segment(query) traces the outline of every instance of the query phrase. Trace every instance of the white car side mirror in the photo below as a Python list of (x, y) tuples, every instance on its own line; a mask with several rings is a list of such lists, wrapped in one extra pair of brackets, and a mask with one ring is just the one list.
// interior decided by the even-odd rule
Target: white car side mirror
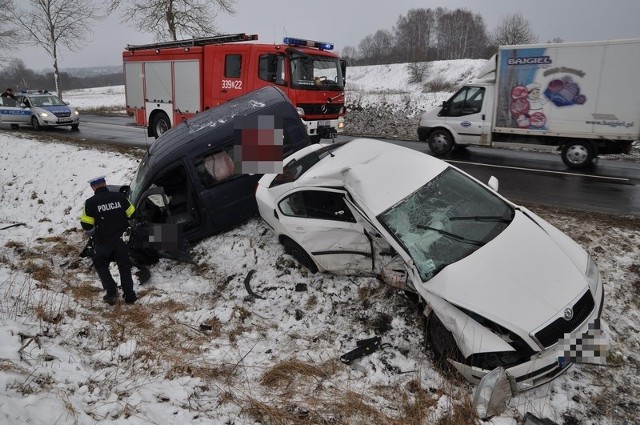
[(497, 192), (499, 187), (499, 183), (498, 179), (494, 176), (491, 176), (488, 182), (488, 186), (493, 190)]

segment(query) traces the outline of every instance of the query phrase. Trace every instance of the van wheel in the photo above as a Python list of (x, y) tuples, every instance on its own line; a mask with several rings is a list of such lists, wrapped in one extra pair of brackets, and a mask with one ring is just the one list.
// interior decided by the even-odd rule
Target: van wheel
[(32, 126), (34, 130), (39, 131), (43, 130), (39, 123), (38, 118), (34, 116), (32, 116), (31, 121)]
[(162, 112), (155, 115), (152, 121), (151, 125), (152, 131), (152, 135), (156, 138), (160, 137), (164, 133), (170, 128), (170, 121), (168, 116), (163, 112)]
[(448, 154), (452, 149), (454, 145), (453, 139), (451, 135), (447, 130), (437, 129), (430, 133), (428, 137), (428, 142), (430, 149), (434, 155), (439, 156), (443, 156)]
[(564, 164), (571, 168), (578, 169), (585, 168), (592, 165), (596, 154), (596, 149), (590, 142), (582, 140), (565, 143), (562, 149), (561, 157)]
[(300, 246), (291, 239), (285, 238), (282, 242), (286, 254), (290, 255), (306, 268), (312, 273), (318, 272), (318, 268), (317, 266), (307, 252)]

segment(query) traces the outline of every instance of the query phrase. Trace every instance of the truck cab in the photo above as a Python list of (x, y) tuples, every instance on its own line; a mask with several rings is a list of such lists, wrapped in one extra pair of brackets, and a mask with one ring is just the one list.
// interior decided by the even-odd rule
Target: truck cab
[(478, 145), (490, 146), (491, 142), (491, 125), (493, 117), (493, 94), (494, 88), (493, 84), (479, 83), (462, 87), (439, 107), (424, 114), (421, 118), (418, 129), (419, 140), (427, 142), (432, 152), (436, 155), (447, 155), (455, 146)]

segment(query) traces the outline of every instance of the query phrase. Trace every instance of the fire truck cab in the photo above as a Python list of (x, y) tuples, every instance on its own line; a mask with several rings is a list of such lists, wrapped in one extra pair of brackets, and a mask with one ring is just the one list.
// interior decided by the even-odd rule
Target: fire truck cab
[(243, 33), (141, 45), (128, 45), (123, 53), (127, 112), (134, 117), (136, 124), (146, 126), (149, 136), (158, 137), (168, 129), (198, 113), (265, 86), (276, 85), (283, 91), (295, 106), (312, 140), (317, 142), (322, 138), (331, 138), (344, 129), (345, 99), (344, 94), (346, 63), (331, 51), (334, 44), (286, 37), (283, 44), (256, 44), (257, 35), (247, 35)]

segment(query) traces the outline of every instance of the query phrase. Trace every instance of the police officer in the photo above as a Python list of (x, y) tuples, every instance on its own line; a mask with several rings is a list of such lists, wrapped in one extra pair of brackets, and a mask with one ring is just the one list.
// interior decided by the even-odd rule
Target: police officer
[(12, 88), (7, 88), (0, 96), (1, 97), (11, 98), (15, 100), (16, 98), (15, 96)]
[(109, 191), (106, 185), (105, 176), (99, 176), (89, 181), (95, 195), (85, 201), (84, 209), (80, 219), (82, 227), (88, 232), (93, 233), (95, 251), (94, 264), (106, 294), (102, 299), (109, 304), (115, 304), (118, 296), (118, 288), (109, 270), (109, 264), (111, 260), (115, 260), (119, 269), (120, 279), (125, 304), (133, 304), (137, 299), (133, 286), (131, 270), (132, 265), (129, 255), (128, 247), (122, 238), (129, 226), (128, 220), (136, 209), (122, 193)]

